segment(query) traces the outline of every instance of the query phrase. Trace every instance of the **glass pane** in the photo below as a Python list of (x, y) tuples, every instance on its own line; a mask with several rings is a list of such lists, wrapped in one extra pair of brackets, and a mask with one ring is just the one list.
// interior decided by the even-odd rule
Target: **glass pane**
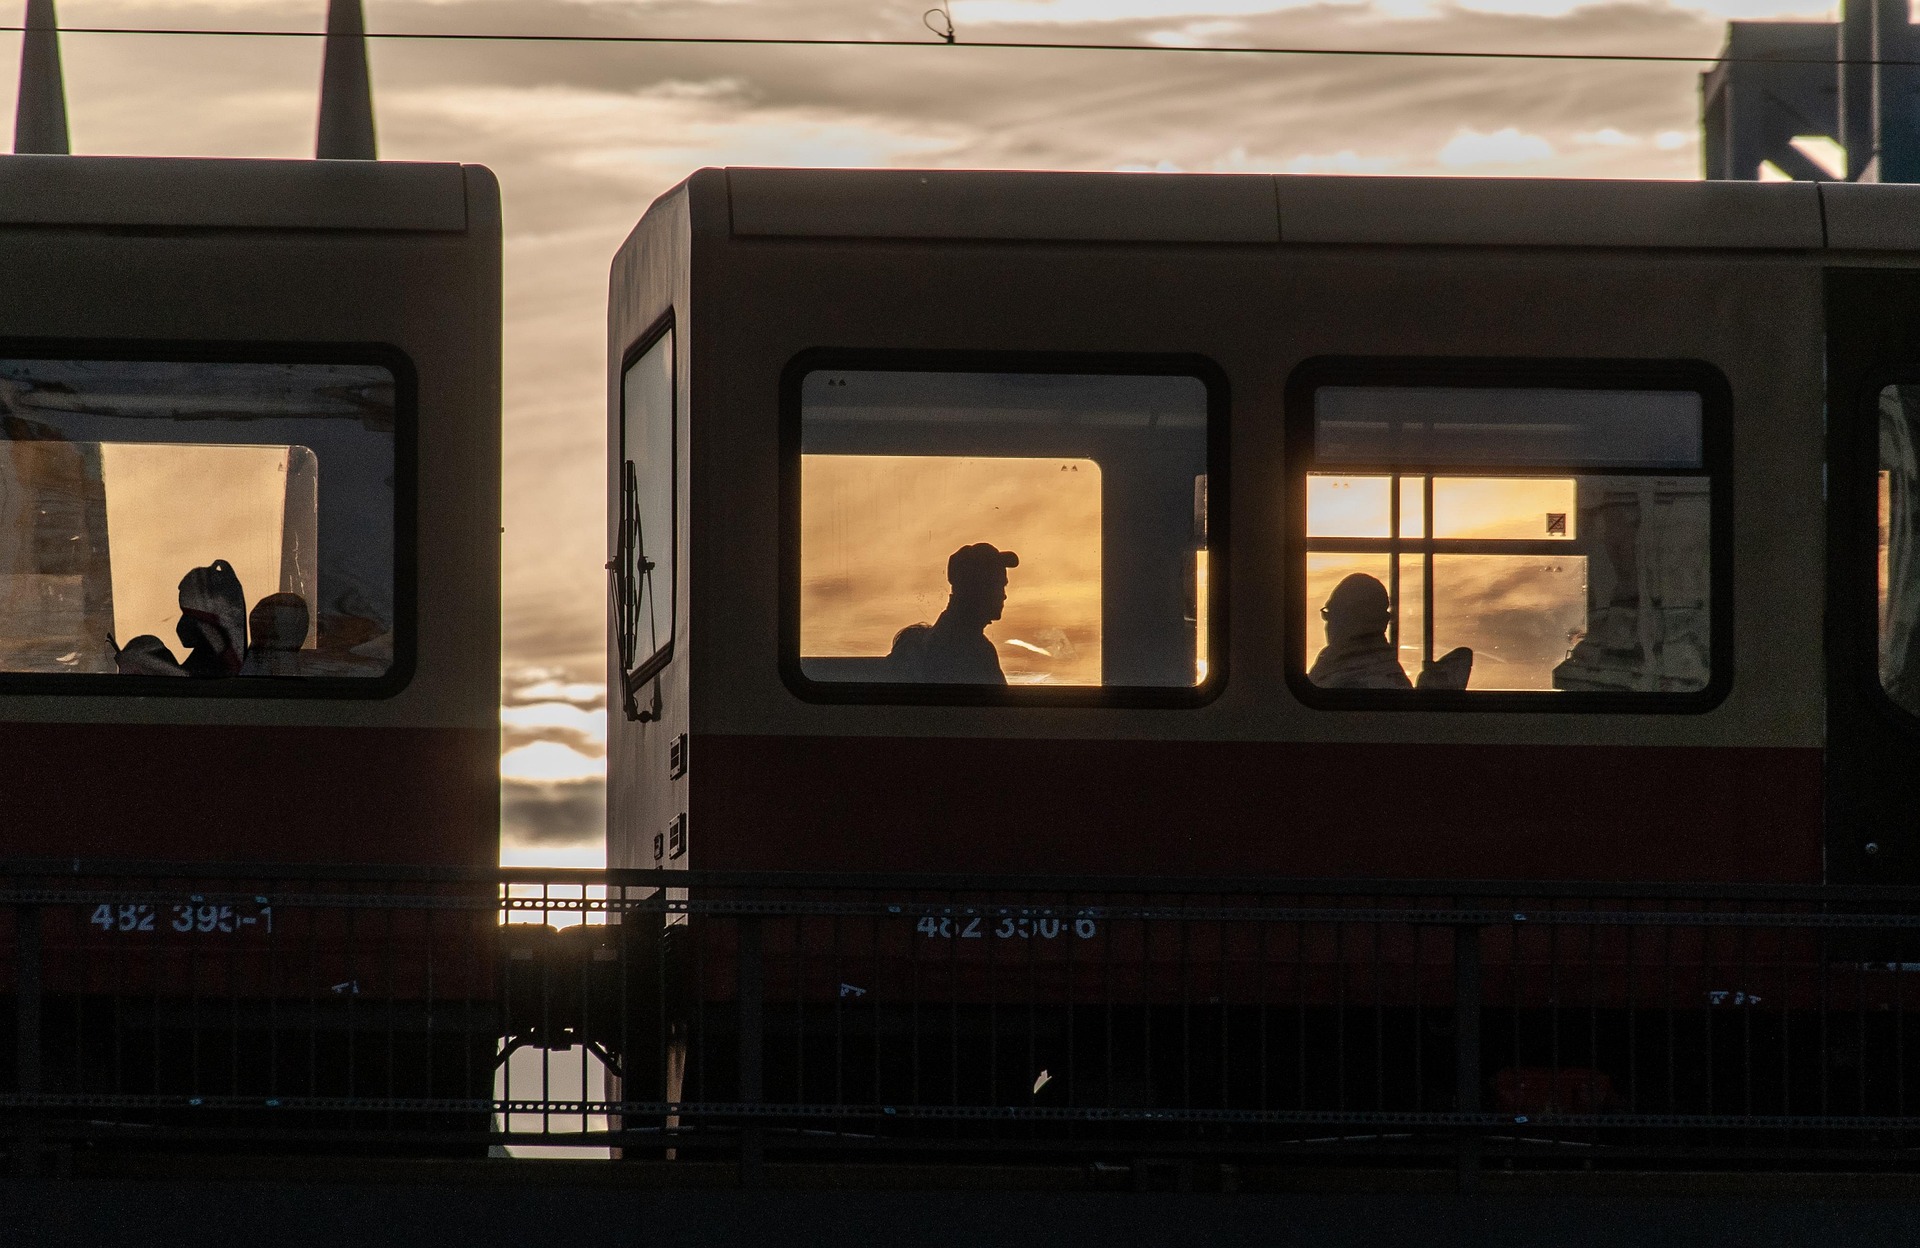
[(1196, 377), (819, 370), (802, 381), (800, 667), (812, 680), (881, 683), (1026, 684), (1191, 687), (1201, 678), (1195, 554), (1206, 545), (1196, 480), (1206, 472), (1207, 394)]
[(1880, 626), (1880, 677), (1889, 695), (1907, 710), (1920, 714), (1920, 455), (1920, 386), (1896, 386), (1883, 390), (1880, 405), (1880, 520), (1879, 560)]
[(622, 578), (628, 597), (623, 625), (630, 635), (621, 639), (631, 670), (644, 664), (672, 642), (675, 584), (674, 480), (674, 331), (670, 328), (629, 366), (623, 380), (622, 457), (632, 476), (633, 497), (622, 503), (629, 527)]
[(1555, 670), (1566, 660), (1585, 623), (1587, 592), (1587, 559), (1570, 555), (1550, 558), (1513, 555), (1445, 555), (1433, 557), (1435, 653), (1437, 659), (1464, 645), (1472, 651), (1468, 690), (1547, 690), (1555, 688)]
[(1706, 478), (1582, 478), (1577, 482), (1578, 548), (1589, 560), (1586, 622), (1565, 662), (1555, 668), (1553, 686), (1564, 690), (1660, 692), (1686, 692), (1704, 689), (1711, 675), (1711, 632), (1710, 485)]
[(366, 365), (0, 360), (0, 673), (224, 677), (366, 677), (390, 669), (394, 647), (394, 382), (387, 369)]
[(1195, 551), (1194, 608), (1192, 615), (1195, 625), (1196, 656), (1195, 667), (1195, 684), (1204, 684), (1209, 672), (1210, 604), (1211, 583), (1210, 578), (1210, 552), (1204, 548)]
[[(999, 617), (978, 622), (974, 637), (984, 635), (1006, 684), (1100, 685), (1101, 681), (1101, 473), (1093, 460), (809, 455), (802, 458), (801, 652), (803, 673), (815, 680), (887, 680), (902, 663), (888, 663), (903, 629), (936, 624), (952, 607), (955, 619), (966, 610), (968, 559), (949, 569), (956, 552), (982, 543), (1017, 556), (1018, 566), (998, 569), (1006, 596), (981, 612)], [(950, 670), (938, 662), (920, 664), (918, 679), (935, 682)]]
[(1434, 537), (1444, 539), (1572, 540), (1575, 536), (1575, 481), (1569, 478), (1435, 478), (1433, 483)]
[(1391, 478), (1313, 474), (1307, 480), (1309, 537), (1387, 537), (1391, 535)]
[(1404, 476), (1400, 479), (1400, 537), (1425, 537), (1425, 476)]
[(1384, 554), (1312, 554), (1307, 555), (1306, 577), (1307, 619), (1304, 624), (1310, 641), (1309, 679), (1319, 687), (1337, 689), (1410, 689), (1405, 663), (1411, 662), (1418, 671), (1418, 638), (1402, 635), (1398, 652), (1392, 638), (1391, 557)]
[(1325, 465), (1391, 465), (1413, 470), (1455, 466), (1577, 468), (1681, 469), (1702, 467), (1702, 407), (1698, 392), (1391, 386), (1325, 386), (1315, 391), (1316, 459)]

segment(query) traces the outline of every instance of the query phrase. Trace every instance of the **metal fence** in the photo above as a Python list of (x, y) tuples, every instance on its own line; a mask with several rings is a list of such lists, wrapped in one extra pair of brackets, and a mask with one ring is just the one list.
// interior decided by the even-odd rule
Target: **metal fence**
[(1920, 908), (1905, 890), (757, 876), (683, 872), (374, 871), (11, 864), (0, 868), (0, 1147), (26, 1160), (52, 1149), (270, 1148), (442, 1153), (526, 1144), (592, 1146), (637, 1159), (730, 1158), (750, 1171), (768, 1157), (937, 1157), (953, 1163), (1100, 1156), (1482, 1165), (1491, 1157), (1526, 1165), (1916, 1164), (1920, 1154)]

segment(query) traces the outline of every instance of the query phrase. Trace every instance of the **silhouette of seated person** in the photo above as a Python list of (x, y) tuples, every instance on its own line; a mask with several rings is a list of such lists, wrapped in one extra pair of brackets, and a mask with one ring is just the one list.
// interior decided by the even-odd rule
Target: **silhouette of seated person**
[(178, 585), (180, 617), (176, 625), (176, 637), (189, 650), (185, 660), (175, 664), (167, 646), (152, 634), (135, 637), (116, 653), (116, 669), (124, 674), (151, 675), (184, 675), (200, 678), (223, 678), (240, 674), (246, 660), (246, 613), (244, 593), (237, 575), (225, 560), (216, 560), (209, 565), (191, 569)]
[(256, 604), (249, 616), (250, 644), (242, 671), (244, 675), (294, 676), (299, 674), (300, 653), (310, 630), (310, 611), (303, 597), (290, 591), (267, 595)]
[[(1392, 614), (1388, 590), (1375, 576), (1357, 572), (1340, 581), (1321, 610), (1327, 641), (1307, 675), (1318, 687), (1338, 689), (1413, 689), (1387, 633)], [(1471, 648), (1459, 647), (1424, 667), (1417, 686), (1424, 690), (1462, 690), (1467, 687), (1472, 661)]]
[(889, 679), (900, 682), (1006, 685), (1006, 680), (992, 642), (984, 635), (985, 626), (1000, 619), (1006, 601), (1007, 570), (1019, 566), (1018, 555), (984, 543), (974, 543), (956, 550), (948, 559), (949, 602), (933, 625), (913, 624), (896, 634), (888, 659)]
[(116, 673), (124, 675), (146, 675), (184, 677), (187, 673), (176, 660), (171, 651), (161, 639), (151, 634), (144, 634), (131, 639), (125, 646), (115, 648)]

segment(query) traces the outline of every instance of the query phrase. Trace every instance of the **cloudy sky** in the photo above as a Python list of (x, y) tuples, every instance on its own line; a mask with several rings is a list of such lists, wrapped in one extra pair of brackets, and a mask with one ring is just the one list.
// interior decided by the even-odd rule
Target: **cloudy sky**
[[(382, 156), (486, 163), (501, 177), (506, 215), (505, 857), (511, 862), (597, 862), (602, 764), (604, 293), (609, 258), (652, 198), (702, 165), (752, 164), (1488, 174), (1679, 178), (1698, 177), (1696, 66), (968, 49), (941, 45), (923, 26), (924, 0), (365, 0), (370, 30), (924, 39), (928, 46), (898, 49), (377, 42), (370, 53)], [(1730, 18), (1832, 18), (1806, 0), (1581, 3), (1577, 0), (1345, 0), (951, 0), (959, 39), (1118, 43), (1157, 48), (1208, 45), (1712, 55)], [(312, 154), (320, 41), (70, 34), (62, 41), (75, 152), (298, 157)], [(58, 0), (63, 26), (320, 30), (325, 0)]]

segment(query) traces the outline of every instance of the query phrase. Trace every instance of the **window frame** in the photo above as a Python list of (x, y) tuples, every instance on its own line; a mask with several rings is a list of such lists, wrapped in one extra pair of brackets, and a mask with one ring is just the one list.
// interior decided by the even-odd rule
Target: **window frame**
[[(1699, 714), (1717, 707), (1730, 692), (1734, 675), (1733, 580), (1733, 430), (1731, 388), (1721, 370), (1701, 360), (1322, 356), (1301, 362), (1288, 377), (1285, 392), (1286, 489), (1285, 600), (1285, 673), (1288, 686), (1301, 703), (1318, 710), (1422, 712), (1447, 711), (1553, 713)], [(1701, 476), (1709, 482), (1709, 680), (1700, 690), (1668, 692), (1517, 690), (1384, 690), (1320, 688), (1307, 678), (1315, 637), (1307, 624), (1307, 476), (1315, 472), (1460, 478), (1495, 476)], [(1636, 390), (1688, 390), (1701, 396), (1702, 460), (1698, 470), (1582, 469), (1488, 464), (1321, 466), (1315, 462), (1315, 393), (1327, 386), (1375, 386), (1421, 388)]]
[[(796, 697), (814, 704), (1029, 707), (1194, 708), (1213, 702), (1225, 688), (1229, 675), (1229, 426), (1231, 403), (1227, 374), (1212, 359), (1196, 354), (1107, 353), (810, 348), (792, 356), (781, 373), (779, 407), (779, 594), (778, 665), (783, 682)], [(1206, 394), (1207, 550), (1209, 554), (1207, 679), (1190, 686), (992, 686), (903, 682), (816, 681), (803, 674), (800, 655), (802, 386), (809, 373), (822, 370), (951, 373), (1012, 373), (1190, 377), (1201, 382)]]
[(277, 342), (236, 340), (99, 339), (0, 337), (0, 359), (60, 360), (115, 363), (372, 365), (386, 369), (394, 379), (393, 658), (386, 672), (374, 677), (312, 676), (249, 676), (218, 680), (186, 680), (176, 677), (89, 673), (69, 674), (0, 672), (0, 695), (167, 698), (388, 699), (408, 687), (417, 670), (418, 532), (418, 378), (412, 359), (398, 345), (382, 342)]
[[(611, 624), (617, 665), (621, 668), (620, 702), (627, 719), (641, 722), (658, 717), (638, 703), (639, 690), (658, 678), (672, 662), (677, 640), (680, 515), (679, 510), (680, 391), (679, 344), (674, 311), (670, 308), (636, 338), (622, 355), (619, 370), (619, 431), (614, 455), (618, 473), (614, 503), (617, 531), (614, 555), (614, 595), (634, 595), (630, 603), (615, 598), (616, 618)], [(668, 547), (674, 567), (667, 579), (667, 640), (644, 659), (638, 658), (638, 577), (628, 584), (626, 563), (632, 518), (626, 509), (625, 468), (631, 460), (627, 453), (627, 379), (633, 366), (669, 335), (673, 338), (667, 350), (668, 386), (672, 408), (668, 422), (669, 500)], [(622, 612), (633, 633), (630, 642), (621, 634)]]

